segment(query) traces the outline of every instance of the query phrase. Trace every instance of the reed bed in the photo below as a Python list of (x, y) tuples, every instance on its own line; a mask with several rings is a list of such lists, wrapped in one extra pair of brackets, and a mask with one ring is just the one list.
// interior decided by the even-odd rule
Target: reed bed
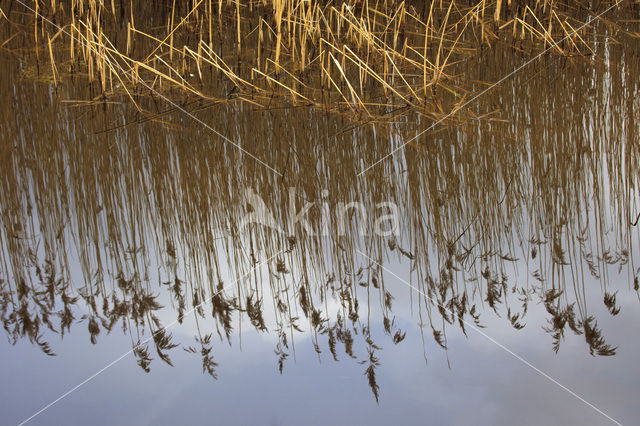
[[(266, 108), (280, 102), (297, 105), (308, 105), (367, 118), (379, 117), (391, 107), (408, 106), (437, 117), (461, 104), (474, 86), (464, 76), (458, 75), (456, 65), (477, 58), (478, 52), (499, 44), (511, 45), (515, 51), (535, 53), (551, 47), (550, 54), (569, 56), (593, 54), (593, 40), (588, 36), (596, 22), (583, 27), (588, 18), (610, 4), (601, 1), (598, 9), (591, 10), (577, 2), (508, 0), (470, 2), (449, 0), (425, 2), (354, 0), (348, 1), (270, 0), (241, 1), (213, 0), (158, 2), (113, 2), (74, 0), (70, 2), (38, 1), (28, 3), (30, 11), (14, 1), (2, 6), (4, 19), (23, 31), (19, 39), (34, 47), (38, 60), (49, 62), (45, 70), (55, 85), (64, 75), (83, 73), (105, 97), (126, 96), (137, 105), (136, 96), (154, 91), (173, 91), (208, 100), (235, 99)], [(637, 8), (639, 2), (621, 2), (620, 7)], [(603, 22), (619, 29), (614, 15)]]
[[(48, 337), (82, 327), (93, 344), (118, 327), (129, 336), (138, 365), (148, 372), (155, 358), (171, 364), (171, 351), (179, 347), (200, 357), (203, 372), (217, 378), (216, 345), (241, 339), (244, 326), (274, 334), (275, 365), (282, 372), (301, 332), (311, 333), (313, 351), (333, 359), (353, 359), (361, 368), (376, 400), (381, 392), (376, 381), (383, 346), (402, 343), (408, 331), (396, 327), (393, 314), (403, 291), (386, 283), (384, 270), (371, 261), (405, 265), (413, 286), (407, 304), (416, 319), (426, 358), (438, 347), (446, 351), (450, 329), (481, 325), (492, 310), (519, 331), (532, 320), (527, 315), (530, 305), (542, 305), (548, 318), (543, 325), (551, 350), (558, 351), (570, 334), (581, 334), (591, 355), (614, 356), (617, 342), (607, 342), (586, 296), (595, 291), (611, 316), (621, 312), (612, 278), (625, 271), (629, 289), (638, 293), (638, 201), (639, 152), (638, 133), (638, 49), (617, 50), (586, 30), (573, 33), (592, 11), (560, 2), (430, 2), (426, 7), (404, 2), (235, 2), (203, 0), (171, 3), (45, 2), (29, 3), (39, 15), (2, 2), (0, 18), (9, 23), (1, 48), (22, 58), (33, 53), (34, 62), (20, 62), (23, 76), (56, 86), (56, 93), (68, 102), (61, 108), (38, 86), (1, 79), (2, 117), (13, 117), (0, 127), (0, 319), (11, 342), (28, 339), (50, 356), (56, 352)], [(241, 190), (254, 188), (286, 228), (289, 185), (317, 203), (358, 200), (374, 212), (376, 201), (391, 201), (403, 207), (398, 234), (374, 238), (375, 217), (353, 214), (345, 235), (284, 235), (257, 227), (241, 230), (241, 219), (247, 212)], [(514, 50), (529, 55), (551, 46), (555, 59), (541, 78), (519, 76), (457, 125), (429, 134), (429, 144), (412, 144), (400, 160), (380, 165), (379, 171), (354, 180), (353, 171), (402, 143), (401, 134), (420, 131), (434, 118), (459, 105), (474, 85), (497, 80), (514, 68)], [(156, 93), (165, 93), (279, 170), (281, 177), (221, 143), (189, 143), (209, 138), (205, 130), (192, 127), (178, 110), (159, 107)], [(190, 343), (175, 342), (159, 320), (161, 293), (178, 322), (196, 321), (198, 333)], [(584, 56), (608, 57), (608, 62), (578, 74), (571, 82), (553, 79)], [(322, 113), (323, 109), (367, 118), (366, 125), (346, 125), (342, 117)], [(604, 22), (611, 34), (638, 35), (612, 18)], [(313, 228), (320, 234), (323, 219), (319, 212), (308, 215)], [(13, 61), (1, 64), (3, 75), (13, 75)], [(146, 16), (140, 4), (156, 7)], [(524, 275), (518, 275), (516, 266), (524, 263)]]

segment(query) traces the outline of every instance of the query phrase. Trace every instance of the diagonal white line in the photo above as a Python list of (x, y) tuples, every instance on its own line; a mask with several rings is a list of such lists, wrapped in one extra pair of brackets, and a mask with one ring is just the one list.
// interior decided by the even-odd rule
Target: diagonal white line
[[(472, 329), (517, 359), (530, 368), (564, 390), (614, 423), (620, 426), (622, 426), (622, 424), (605, 413), (597, 407), (583, 398), (572, 390), (560, 383), (522, 357), (494, 339), (472, 323), (469, 322), (463, 318), (462, 320), (464, 324)], [(376, 264), (390, 274), (409, 287), (428, 299), (437, 306), (444, 308), (437, 300), (435, 300), (402, 278), (386, 267), (356, 248), (357, 252), (370, 261)]]
[(594, 17), (590, 16), (588, 20), (571, 33), (567, 35), (557, 42), (552, 45), (521, 65), (505, 76), (477, 94), (459, 107), (455, 108), (449, 113), (426, 129), (418, 133), (413, 137), (398, 147), (357, 174), (357, 177), (361, 177), (366, 172), (390, 157), (403, 148), (453, 115), (460, 110), (473, 102), (523, 69), (565, 40), (579, 31), (611, 10), (619, 4), (617, 0), (613, 5), (608, 8)]
[[(21, 426), (27, 423), (81, 387), (132, 353), (135, 349), (147, 343), (152, 340), (154, 335), (160, 331), (165, 331), (176, 324), (179, 320), (175, 320), (162, 328), (153, 332), (151, 336), (117, 358), (60, 396), (17, 425)], [(266, 264), (276, 257), (284, 253), (287, 250), (283, 250), (270, 257), (266, 260), (256, 265), (247, 273), (226, 286), (212, 295), (212, 297), (217, 295), (234, 285), (238, 282), (251, 275), (256, 268)], [(189, 310), (184, 313), (187, 315), (191, 313), (201, 306), (208, 306), (208, 300), (205, 299), (204, 301), (194, 306)]]
[[(139, 82), (146, 88), (162, 99), (166, 102), (209, 130), (210, 131), (241, 151), (282, 178), (282, 174), (260, 159), (223, 134), (216, 130), (208, 124), (174, 102), (170, 99), (147, 84), (142, 78), (138, 78)], [(34, 13), (43, 20), (47, 22), (58, 30), (67, 35), (71, 36), (71, 34), (67, 31), (26, 4), (21, 0), (17, 0), (15, 1)], [(81, 44), (95, 51), (96, 51), (95, 47), (81, 39), (77, 39)], [(114, 61), (115, 66), (122, 72), (126, 72), (118, 62)]]

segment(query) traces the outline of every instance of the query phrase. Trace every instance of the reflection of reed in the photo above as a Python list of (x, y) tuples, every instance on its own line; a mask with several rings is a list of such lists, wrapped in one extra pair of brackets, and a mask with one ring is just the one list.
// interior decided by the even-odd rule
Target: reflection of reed
[[(550, 72), (521, 85), (529, 76), (492, 94), (478, 113), (483, 117), (502, 105), (502, 110), (486, 118), (442, 130), (411, 146), (400, 156), (355, 179), (363, 160), (368, 165), (399, 142), (399, 136), (424, 128), (423, 117), (412, 111), (398, 118), (399, 123), (372, 123), (345, 131), (344, 119), (305, 109), (270, 112), (247, 110), (228, 103), (188, 106), (270, 165), (287, 171), (283, 179), (191, 126), (178, 114), (163, 114), (164, 127), (149, 121), (127, 126), (139, 113), (122, 105), (89, 106), (81, 111), (59, 107), (39, 85), (7, 79), (0, 81), (2, 97), (11, 100), (2, 104), (0, 167), (2, 234), (1, 310), (3, 325), (13, 342), (26, 337), (52, 355), (44, 332), (68, 333), (75, 322), (84, 323), (94, 344), (102, 333), (120, 328), (130, 336), (139, 365), (147, 371), (154, 356), (171, 364), (170, 351), (176, 345), (159, 320), (159, 293), (168, 297), (179, 323), (191, 314), (199, 326), (195, 344), (183, 348), (202, 357), (203, 371), (216, 378), (215, 335), (230, 342), (241, 315), (258, 330), (276, 333), (278, 369), (295, 350), (294, 337), (302, 332), (310, 333), (315, 350), (340, 360), (342, 353), (361, 362), (376, 399), (379, 391), (375, 378), (381, 348), (372, 339), (378, 323), (390, 341), (400, 344), (406, 333), (394, 324), (394, 297), (380, 268), (356, 255), (359, 249), (378, 262), (408, 265), (414, 285), (428, 297), (412, 293), (412, 305), (422, 327), (442, 348), (447, 349), (447, 329), (457, 324), (465, 332), (465, 322), (482, 325), (480, 314), (487, 307), (506, 317), (516, 330), (525, 326), (530, 302), (544, 304), (554, 351), (559, 349), (566, 331), (584, 335), (591, 354), (614, 355), (587, 306), (586, 292), (600, 292), (610, 314), (619, 313), (615, 290), (609, 288), (612, 274), (625, 270), (638, 287), (632, 248), (639, 242), (636, 226), (639, 147), (637, 125), (638, 61), (632, 49), (608, 47), (609, 61), (594, 69), (577, 66), (569, 80), (546, 78), (563, 72), (563, 62), (550, 63)], [(255, 189), (287, 230), (290, 185), (305, 199), (328, 203), (331, 213), (338, 202), (361, 201), (370, 213), (381, 200), (402, 205), (400, 233), (392, 237), (374, 237), (375, 217), (352, 211), (346, 233), (321, 236), (322, 209), (311, 210), (308, 217), (318, 237), (299, 232), (286, 236), (259, 227), (239, 228), (246, 209), (242, 196), (245, 188)], [(512, 57), (494, 50), (469, 75), (503, 74)], [(268, 264), (268, 274), (251, 270), (256, 264), (281, 250), (283, 254)], [(87, 98), (78, 87), (58, 87), (69, 98)], [(229, 290), (222, 284), (249, 273)], [(587, 287), (591, 277), (601, 283), (601, 289)], [(267, 320), (267, 305), (273, 306), (273, 323)], [(153, 99), (141, 99), (146, 109), (153, 109)], [(11, 64), (4, 63), (2, 73), (11, 76)], [(519, 102), (506, 104), (518, 91)], [(153, 343), (138, 345), (151, 335)], [(95, 134), (106, 127), (116, 130)]]

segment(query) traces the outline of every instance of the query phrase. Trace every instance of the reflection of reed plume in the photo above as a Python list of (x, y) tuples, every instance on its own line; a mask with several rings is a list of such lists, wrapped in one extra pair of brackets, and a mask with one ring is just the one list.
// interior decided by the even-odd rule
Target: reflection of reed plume
[[(372, 164), (404, 135), (425, 128), (424, 118), (414, 112), (398, 118), (399, 123), (372, 123), (345, 132), (343, 119), (307, 109), (266, 113), (220, 103), (198, 113), (269, 164), (287, 172), (283, 179), (193, 127), (179, 113), (164, 116), (167, 127), (150, 122), (93, 135), (137, 116), (137, 110), (120, 105), (90, 106), (79, 112), (54, 104), (39, 86), (2, 79), (0, 93), (11, 102), (1, 104), (3, 124), (0, 128), (1, 310), (3, 325), (12, 342), (26, 337), (51, 355), (53, 349), (44, 339), (45, 329), (65, 334), (81, 321), (93, 343), (118, 326), (130, 337), (140, 367), (149, 371), (154, 356), (171, 364), (170, 351), (176, 345), (159, 321), (160, 297), (165, 295), (180, 322), (193, 317), (202, 329), (194, 345), (184, 348), (201, 356), (204, 372), (216, 378), (215, 335), (230, 342), (244, 319), (257, 329), (277, 335), (276, 354), (280, 371), (295, 351), (294, 336), (310, 332), (315, 350), (336, 359), (365, 360), (366, 377), (377, 399), (379, 390), (374, 376), (383, 351), (371, 340), (378, 330), (391, 342), (400, 343), (409, 331), (396, 328), (392, 309), (406, 309), (380, 269), (357, 256), (358, 249), (382, 263), (406, 264), (414, 284), (427, 298), (413, 291), (411, 303), (425, 335), (444, 349), (451, 326), (482, 325), (480, 315), (502, 315), (516, 330), (532, 323), (526, 314), (531, 303), (544, 305), (552, 348), (558, 351), (566, 332), (584, 335), (588, 350), (595, 355), (613, 355), (587, 303), (586, 293), (597, 292), (611, 315), (621, 311), (610, 279), (624, 270), (637, 292), (637, 263), (632, 248), (639, 242), (636, 226), (639, 147), (637, 125), (628, 118), (637, 116), (638, 65), (635, 53), (609, 46), (608, 55), (617, 72), (579, 67), (572, 80), (542, 78), (501, 88), (478, 113), (488, 114), (518, 89), (522, 100), (499, 111), (500, 119), (477, 120), (432, 134), (358, 179), (353, 178), (362, 163)], [(287, 186), (295, 184), (299, 198), (294, 199), (298, 210), (303, 199), (327, 203), (333, 216), (339, 202), (362, 201), (368, 216), (350, 209), (343, 234), (330, 227), (328, 235), (283, 235), (258, 226), (239, 228), (245, 211), (244, 188), (256, 190), (285, 230), (289, 226)], [(395, 236), (375, 237), (376, 203), (387, 200), (401, 206), (401, 227)], [(469, 65), (468, 75), (503, 74), (510, 57), (495, 49), (478, 68)], [(246, 274), (263, 259), (281, 251), (281, 257), (228, 289), (223, 284)], [(321, 208), (309, 211), (309, 222), (318, 234), (322, 227)], [(68, 99), (87, 97), (78, 87), (58, 86)], [(562, 73), (563, 62), (553, 62), (549, 74)], [(140, 99), (140, 104), (152, 110), (153, 99)], [(25, 109), (23, 115), (14, 113), (13, 103)], [(272, 323), (265, 311), (273, 304)], [(582, 87), (598, 87), (587, 95)], [(593, 46), (602, 55), (603, 44)], [(570, 93), (574, 102), (565, 108)], [(598, 281), (602, 288), (586, 285)]]

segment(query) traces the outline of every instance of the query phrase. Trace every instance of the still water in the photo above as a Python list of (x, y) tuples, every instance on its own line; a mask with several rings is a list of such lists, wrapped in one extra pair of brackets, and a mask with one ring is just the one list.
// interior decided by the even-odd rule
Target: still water
[[(544, 56), (479, 99), (465, 118), (431, 127), (436, 120), (414, 109), (391, 107), (377, 121), (357, 120), (303, 105), (260, 107), (232, 98), (208, 102), (174, 94), (174, 107), (151, 95), (137, 99), (148, 113), (141, 113), (126, 99), (103, 100), (79, 81), (66, 81), (55, 87), (46, 79), (33, 78), (33, 65), (4, 52), (0, 66), (0, 221), (0, 312), (3, 325), (0, 410), (3, 424), (173, 424), (616, 424), (635, 424), (640, 413), (638, 406), (639, 243), (640, 67), (637, 38), (616, 45), (600, 34), (593, 36), (593, 58)], [(498, 46), (459, 65), (471, 82), (497, 81), (530, 57)]]

